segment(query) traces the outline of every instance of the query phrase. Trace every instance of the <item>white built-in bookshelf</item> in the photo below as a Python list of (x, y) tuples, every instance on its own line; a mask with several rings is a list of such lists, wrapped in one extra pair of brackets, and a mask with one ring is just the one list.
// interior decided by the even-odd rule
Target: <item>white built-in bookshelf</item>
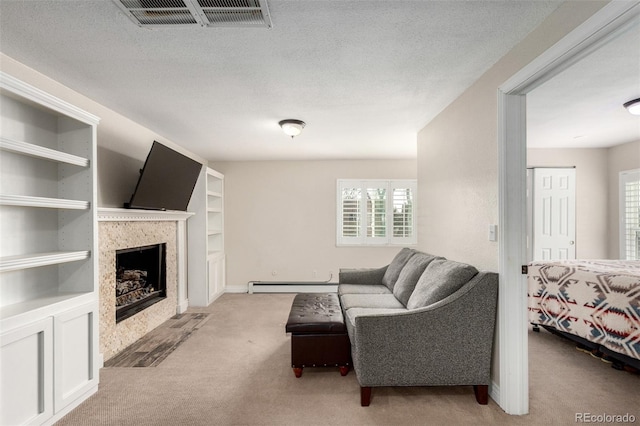
[(36, 424), (55, 421), (95, 391), (98, 385), (97, 268), (96, 185), (96, 130), (99, 118), (4, 73), (0, 73), (0, 363), (2, 382), (0, 397), (0, 424)]
[(207, 219), (208, 255), (213, 256), (224, 254), (224, 225), (223, 216), (224, 212), (223, 205), (224, 177), (223, 175), (209, 168), (206, 170), (207, 186)]
[(196, 213), (188, 222), (189, 258), (188, 291), (189, 305), (194, 306), (207, 306), (225, 291), (224, 214), (224, 175), (208, 167), (204, 167), (196, 185), (189, 206), (189, 211)]

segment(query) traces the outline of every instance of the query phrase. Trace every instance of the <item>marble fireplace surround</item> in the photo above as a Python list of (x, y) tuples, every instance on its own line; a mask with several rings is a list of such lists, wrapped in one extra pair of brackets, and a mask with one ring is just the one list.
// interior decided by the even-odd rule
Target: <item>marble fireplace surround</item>
[[(99, 255), (100, 351), (103, 363), (176, 314), (186, 311), (188, 304), (186, 289), (187, 284), (186, 273), (186, 221), (193, 213), (173, 211), (159, 211), (113, 208), (98, 208)], [(162, 243), (166, 243), (166, 298), (142, 311), (116, 324), (115, 312), (116, 250)]]

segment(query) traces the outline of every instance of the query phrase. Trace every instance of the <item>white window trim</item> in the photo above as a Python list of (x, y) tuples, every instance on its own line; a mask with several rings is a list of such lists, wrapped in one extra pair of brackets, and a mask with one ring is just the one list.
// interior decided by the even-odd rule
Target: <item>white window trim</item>
[[(389, 180), (373, 179), (338, 179), (336, 190), (336, 212), (337, 216), (336, 225), (336, 246), (367, 246), (372, 247), (379, 246), (409, 246), (417, 244), (417, 180), (413, 179), (393, 179)], [(386, 205), (386, 226), (387, 228), (386, 237), (367, 237), (366, 228), (367, 224), (366, 215), (366, 207), (360, 212), (361, 216), (360, 225), (361, 229), (359, 237), (346, 237), (342, 236), (343, 222), (342, 199), (342, 189), (347, 187), (354, 188), (361, 188), (361, 193), (364, 194), (367, 188), (387, 188), (387, 194), (393, 194), (393, 189), (400, 188), (410, 188), (413, 194), (412, 227), (412, 232), (410, 237), (393, 237), (393, 200)]]
[[(627, 234), (626, 211), (626, 197), (625, 184), (629, 182), (634, 182), (640, 180), (640, 169), (634, 169), (632, 170), (623, 171), (619, 173), (619, 246), (620, 250), (619, 255), (619, 259), (628, 259), (627, 246)], [(638, 259), (630, 259), (634, 261)]]

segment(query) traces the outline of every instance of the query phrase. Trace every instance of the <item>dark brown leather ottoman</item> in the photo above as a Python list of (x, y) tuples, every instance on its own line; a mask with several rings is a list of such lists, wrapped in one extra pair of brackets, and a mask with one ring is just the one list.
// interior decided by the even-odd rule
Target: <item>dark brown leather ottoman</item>
[(343, 376), (347, 375), (351, 365), (350, 343), (338, 297), (336, 293), (304, 293), (296, 295), (294, 299), (286, 326), (286, 332), (291, 334), (291, 361), (293, 370), (296, 377), (300, 378), (304, 367), (321, 367), (338, 366)]

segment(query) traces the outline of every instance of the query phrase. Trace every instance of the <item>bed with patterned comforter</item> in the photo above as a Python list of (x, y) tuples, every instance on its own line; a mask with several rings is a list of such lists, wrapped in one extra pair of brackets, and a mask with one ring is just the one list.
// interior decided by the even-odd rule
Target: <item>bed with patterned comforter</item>
[(528, 304), (529, 320), (532, 324), (543, 326), (547, 329), (560, 331), (562, 335), (577, 336), (577, 341), (587, 341), (600, 348), (605, 354), (620, 355), (623, 362), (636, 366), (640, 365), (640, 261), (606, 260), (571, 260), (551, 262), (543, 261), (528, 264)]

